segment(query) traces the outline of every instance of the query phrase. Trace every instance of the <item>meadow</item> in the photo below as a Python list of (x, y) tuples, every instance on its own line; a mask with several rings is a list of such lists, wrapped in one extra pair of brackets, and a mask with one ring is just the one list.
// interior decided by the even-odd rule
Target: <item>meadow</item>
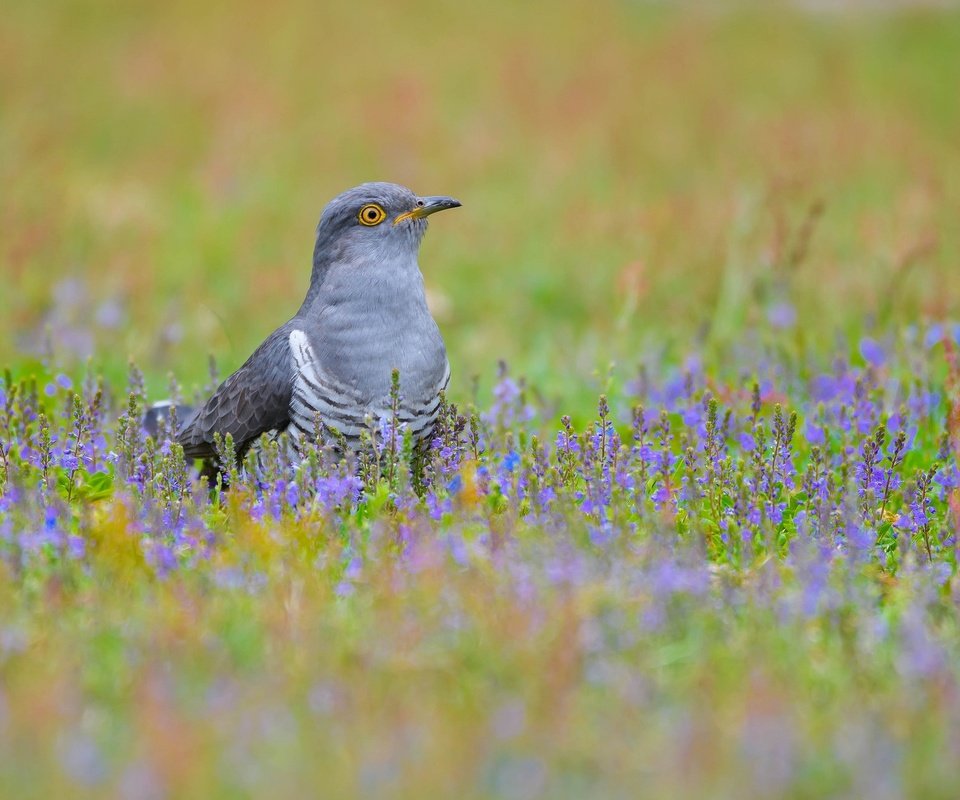
[[(344, 4), (10, 2), (0, 29), (0, 363), (0, 717), (0, 797), (471, 797), (952, 798), (960, 795), (960, 629), (957, 536), (960, 525), (960, 12), (945, 4), (888, 3), (727, 5), (634, 3)], [(268, 447), (261, 470), (233, 469), (229, 489), (201, 481), (169, 437), (147, 438), (138, 423), (145, 405), (164, 396), (201, 397), (297, 308), (308, 280), (313, 227), (325, 202), (345, 187), (376, 178), (459, 197), (464, 207), (435, 219), (420, 256), (432, 308), (446, 339), (454, 375), (419, 486), (409, 468), (409, 442), (389, 419), (370, 427), (378, 459), (340, 461), (323, 435), (292, 465), (281, 447)]]

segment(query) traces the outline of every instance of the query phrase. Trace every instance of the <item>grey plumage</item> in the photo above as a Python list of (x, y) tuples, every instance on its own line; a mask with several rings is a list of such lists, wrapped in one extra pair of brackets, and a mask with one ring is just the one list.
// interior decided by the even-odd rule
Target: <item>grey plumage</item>
[(428, 309), (417, 257), (430, 213), (461, 205), (448, 197), (419, 197), (404, 187), (387, 183), (367, 183), (344, 192), (327, 205), (318, 224), (310, 285), (302, 305), (294, 317), (272, 333), (241, 367), (223, 382), (205, 404), (182, 421), (177, 438), (189, 458), (213, 458), (215, 434), (231, 434), (240, 456), (262, 433), (287, 430), (294, 441), (312, 434), (317, 414), (326, 427), (342, 434), (354, 450), (368, 421), (388, 414), (392, 370), (399, 369), (401, 385), (400, 420), (421, 440), (430, 435), (439, 409), (439, 392), (446, 387), (450, 372), (442, 336)]

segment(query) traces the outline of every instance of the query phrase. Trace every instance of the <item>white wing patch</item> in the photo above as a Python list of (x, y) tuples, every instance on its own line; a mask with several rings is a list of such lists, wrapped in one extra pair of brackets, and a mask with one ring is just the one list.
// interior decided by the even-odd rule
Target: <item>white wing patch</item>
[(290, 334), (289, 339), (289, 343), (295, 371), (298, 377), (306, 369), (312, 369), (312, 365), (314, 361), (313, 352), (307, 336), (303, 331), (294, 329)]
[(302, 435), (309, 435), (314, 426), (314, 418), (319, 406), (319, 394), (313, 387), (316, 381), (310, 381), (308, 376), (315, 371), (315, 357), (307, 336), (303, 331), (294, 329), (289, 335), (289, 344), (294, 376), (294, 387), (290, 403), (291, 433), (295, 440)]

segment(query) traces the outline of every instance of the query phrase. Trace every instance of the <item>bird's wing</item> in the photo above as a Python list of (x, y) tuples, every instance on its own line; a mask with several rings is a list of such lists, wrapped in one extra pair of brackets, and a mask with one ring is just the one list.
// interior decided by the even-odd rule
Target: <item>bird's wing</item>
[(274, 332), (250, 357), (244, 364), (218, 387), (211, 398), (187, 421), (177, 437), (188, 458), (210, 458), (215, 456), (214, 433), (231, 434), (238, 457), (242, 456), (255, 439), (267, 431), (285, 429), (289, 422), (289, 409), (293, 383), (293, 372), (288, 343), (288, 326), (283, 326)]

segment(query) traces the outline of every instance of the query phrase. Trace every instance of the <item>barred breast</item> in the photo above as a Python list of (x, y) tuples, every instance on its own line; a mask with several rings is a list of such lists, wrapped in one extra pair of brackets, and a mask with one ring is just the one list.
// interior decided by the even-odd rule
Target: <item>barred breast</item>
[[(390, 416), (390, 402), (389, 393), (373, 399), (361, 396), (359, 391), (322, 368), (306, 333), (300, 330), (293, 330), (289, 338), (290, 352), (294, 381), (289, 411), (290, 421), (289, 433), (294, 440), (312, 436), (317, 415), (325, 427), (343, 435), (350, 449), (359, 450), (362, 431), (369, 430), (371, 418), (374, 423)], [(450, 365), (446, 360), (441, 379), (427, 392), (411, 397), (404, 390), (405, 381), (402, 371), (400, 377), (401, 402), (398, 411), (398, 419), (417, 441), (427, 439), (432, 432), (440, 410), (440, 392), (446, 389), (450, 379)]]

